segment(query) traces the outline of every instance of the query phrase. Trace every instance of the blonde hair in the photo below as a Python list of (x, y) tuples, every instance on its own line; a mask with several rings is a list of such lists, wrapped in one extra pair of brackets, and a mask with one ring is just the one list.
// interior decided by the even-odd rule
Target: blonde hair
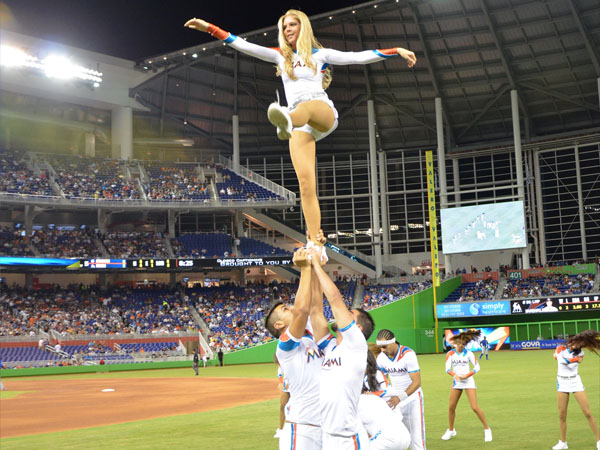
[[(291, 16), (298, 20), (300, 26), (300, 30), (297, 42), (296, 49), (297, 53), (307, 66), (313, 70), (316, 76), (317, 68), (312, 56), (313, 48), (319, 49), (324, 48), (315, 37), (312, 28), (309, 18), (304, 12), (298, 10), (290, 9), (278, 19), (278, 27), (279, 31), (278, 38), (280, 50), (285, 60), (283, 70), (291, 80), (297, 79), (293, 73), (293, 64), (294, 50), (285, 38), (283, 31), (283, 22), (286, 17)], [(323, 82), (322, 83), (323, 89), (327, 89), (331, 81), (331, 69), (327, 68), (324, 72)], [(282, 72), (281, 68), (277, 66), (277, 75), (281, 76)]]

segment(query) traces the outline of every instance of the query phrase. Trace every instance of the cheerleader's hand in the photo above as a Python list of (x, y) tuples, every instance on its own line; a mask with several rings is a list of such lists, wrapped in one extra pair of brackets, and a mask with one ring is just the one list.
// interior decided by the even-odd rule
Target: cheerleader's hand
[(209, 23), (201, 19), (195, 18), (188, 20), (184, 25), (184, 27), (195, 29), (199, 31), (206, 32), (208, 29)]
[(397, 49), (397, 53), (408, 62), (408, 67), (411, 68), (416, 64), (417, 60), (415, 55), (412, 51), (402, 48), (398, 47)]
[(454, 375), (454, 380), (458, 382), (462, 381), (463, 379), (463, 377), (459, 375)]

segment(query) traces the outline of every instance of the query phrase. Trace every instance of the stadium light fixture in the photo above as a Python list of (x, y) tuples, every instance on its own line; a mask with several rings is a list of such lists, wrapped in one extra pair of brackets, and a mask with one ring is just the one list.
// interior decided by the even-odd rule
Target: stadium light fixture
[(102, 81), (103, 74), (101, 72), (81, 66), (73, 62), (63, 55), (51, 54), (42, 60), (35, 56), (29, 54), (23, 50), (12, 46), (2, 45), (0, 48), (0, 65), (6, 67), (15, 68), (26, 67), (44, 73), (47, 77), (60, 79), (64, 80), (77, 79), (91, 82), (99, 85)]

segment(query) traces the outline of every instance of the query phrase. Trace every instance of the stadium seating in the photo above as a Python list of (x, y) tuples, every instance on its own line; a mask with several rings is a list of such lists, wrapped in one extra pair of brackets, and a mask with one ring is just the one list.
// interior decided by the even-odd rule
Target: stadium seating
[(191, 163), (187, 163), (167, 164), (155, 162), (149, 162), (144, 165), (146, 171), (149, 177), (149, 181), (144, 184), (148, 199), (152, 201), (202, 201), (211, 199), (210, 185), (204, 180), (201, 180), (197, 164)]
[(366, 286), (365, 289), (363, 299), (363, 305), (364, 309), (369, 310), (376, 308), (401, 299), (431, 287), (431, 281), (421, 282), (405, 283), (390, 285), (380, 285)]
[(52, 188), (47, 177), (44, 173), (37, 173), (27, 167), (27, 163), (21, 159), (22, 154), (15, 152), (9, 152), (0, 149), (0, 192), (5, 192), (13, 194), (36, 195), (42, 195), (49, 196), (53, 195)]
[(179, 257), (208, 258), (230, 256), (232, 252), (231, 239), (230, 235), (219, 233), (203, 233), (201, 234), (186, 234), (176, 238), (172, 239), (172, 244), (175, 255)]
[(102, 256), (101, 250), (97, 247), (92, 235), (86, 230), (74, 229), (76, 230), (42, 230), (34, 231), (31, 241), (34, 246), (38, 251), (41, 257), (56, 257), (69, 258), (73, 257), (90, 258)]
[(470, 282), (462, 283), (459, 287), (449, 294), (449, 296), (443, 301), (446, 303), (452, 302), (475, 301), (494, 300), (498, 286), (498, 282), (490, 278), (476, 282)]
[(219, 197), (223, 201), (227, 201), (231, 200), (252, 202), (270, 200), (282, 200), (281, 197), (266, 189), (254, 183), (243, 178), (234, 172), (226, 168), (216, 168), (221, 175), (223, 181), (215, 183)]
[(7, 227), (0, 227), (0, 256), (19, 256), (23, 257), (30, 256), (36, 256), (29, 245), (30, 239), (22, 234), (25, 233), (21, 230), (13, 230)]
[(580, 294), (590, 292), (593, 290), (595, 276), (592, 274), (579, 274), (575, 275), (561, 274), (555, 274), (543, 277), (533, 278), (532, 277), (518, 280), (509, 280), (508, 284), (504, 287), (502, 294), (502, 298), (514, 298), (529, 297), (554, 296), (572, 294)]
[(48, 161), (56, 171), (58, 185), (67, 198), (83, 198), (115, 200), (123, 200), (140, 199), (140, 194), (133, 180), (127, 179), (121, 171), (120, 164), (118, 160), (103, 160), (92, 158), (86, 158), (79, 156), (54, 155), (48, 158)]
[(167, 257), (169, 256), (164, 239), (163, 233), (128, 231), (116, 231), (107, 233), (102, 236), (102, 241), (111, 256), (118, 258), (157, 257)]
[(241, 255), (246, 257), (257, 256), (289, 256), (292, 254), (291, 252), (281, 248), (272, 246), (268, 244), (258, 240), (250, 238), (242, 237), (240, 239), (240, 249)]

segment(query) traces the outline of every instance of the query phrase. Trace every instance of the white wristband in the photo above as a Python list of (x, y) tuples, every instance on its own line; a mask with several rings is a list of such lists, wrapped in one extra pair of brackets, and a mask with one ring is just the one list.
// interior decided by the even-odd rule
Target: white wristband
[(402, 401), (409, 397), (408, 396), (405, 391), (400, 391), (398, 395), (398, 396), (400, 400), (401, 401)]

